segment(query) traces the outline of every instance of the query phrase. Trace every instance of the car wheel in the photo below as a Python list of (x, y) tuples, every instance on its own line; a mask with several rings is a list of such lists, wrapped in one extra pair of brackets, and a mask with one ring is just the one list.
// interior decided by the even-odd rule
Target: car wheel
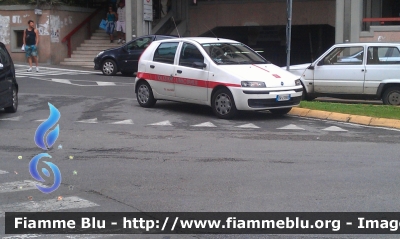
[(315, 99), (317, 97), (310, 97), (307, 93), (305, 88), (303, 84), (303, 91), (301, 100), (311, 101)]
[(152, 90), (150, 86), (147, 82), (143, 81), (142, 81), (138, 83), (137, 88), (137, 100), (140, 106), (147, 108), (149, 108), (155, 105), (156, 101), (156, 99), (154, 98)]
[(385, 105), (400, 105), (400, 87), (389, 87), (384, 93), (382, 99), (382, 100)]
[(15, 86), (13, 86), (12, 89), (12, 105), (8, 107), (4, 108), (5, 112), (10, 113), (15, 113), (17, 111), (18, 105), (18, 94), (17, 90)]
[(102, 64), (102, 71), (104, 75), (106, 75), (111, 76), (116, 74), (117, 72), (117, 66), (114, 60), (110, 59), (106, 59)]
[(268, 110), (273, 114), (276, 115), (284, 115), (290, 112), (292, 108), (291, 107), (289, 108), (273, 109)]
[(121, 75), (128, 76), (132, 76), (133, 74), (133, 72), (129, 72), (124, 71), (120, 72), (123, 74)]
[(212, 107), (214, 114), (218, 117), (222, 119), (228, 119), (232, 118), (237, 114), (237, 110), (235, 104), (234, 99), (230, 91), (226, 88), (223, 88), (218, 90), (213, 94), (212, 99)]

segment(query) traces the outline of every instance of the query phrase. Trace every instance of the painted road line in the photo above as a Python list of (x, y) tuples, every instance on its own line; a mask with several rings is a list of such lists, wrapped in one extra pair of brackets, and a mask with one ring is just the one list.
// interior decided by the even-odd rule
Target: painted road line
[(70, 80), (62, 79), (50, 79), (54, 82), (68, 84), (72, 84)]
[(256, 129), (261, 128), (251, 123), (248, 124), (240, 125), (241, 126), (236, 126), (234, 127), (241, 128), (252, 128)]
[(97, 118), (92, 118), (94, 119), (89, 119), (80, 121), (76, 121), (76, 122), (83, 123), (98, 123), (97, 120)]
[(6, 171), (0, 170), (0, 174), (7, 174), (9, 172)]
[(15, 117), (9, 118), (0, 119), (0, 120), (7, 121), (19, 121), (21, 117), (19, 116)]
[(170, 121), (164, 121), (160, 122), (151, 124), (148, 125), (155, 126), (173, 126)]
[(133, 121), (134, 120), (129, 119), (127, 120), (126, 120), (110, 123), (111, 124), (134, 124)]
[(216, 126), (212, 123), (210, 122), (205, 122), (200, 124), (194, 125), (191, 126), (193, 127), (218, 127)]
[(345, 132), (349, 131), (336, 126), (331, 126), (329, 127), (328, 127), (324, 129), (321, 129), (325, 131), (338, 132)]
[(30, 201), (10, 204), (0, 205), (0, 217), (4, 217), (5, 213), (3, 212), (41, 212), (50, 211), (65, 210), (70, 209), (85, 208), (99, 206), (98, 204), (92, 202), (75, 196), (66, 197), (61, 200), (53, 199), (46, 200), (42, 201)]
[(113, 82), (97, 82), (96, 81), (97, 85), (102, 86), (112, 86), (117, 85)]
[(289, 125), (279, 128), (276, 129), (291, 130), (304, 130), (306, 129), (297, 126), (293, 124), (289, 124)]
[(19, 191), (23, 191), (37, 189), (36, 185), (44, 186), (46, 186), (38, 182), (29, 180), (23, 180), (25, 181), (21, 181), (5, 183), (0, 184), (0, 193), (6, 193)]

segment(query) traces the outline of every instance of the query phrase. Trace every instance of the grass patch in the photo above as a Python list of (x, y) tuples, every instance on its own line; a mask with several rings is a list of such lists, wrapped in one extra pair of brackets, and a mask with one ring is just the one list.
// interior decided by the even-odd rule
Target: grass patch
[(347, 114), (367, 116), (381, 118), (400, 119), (400, 107), (385, 105), (358, 104), (352, 104), (334, 103), (313, 101), (309, 102), (310, 101), (301, 101), (300, 106), (302, 108), (306, 108), (310, 109), (327, 111)]

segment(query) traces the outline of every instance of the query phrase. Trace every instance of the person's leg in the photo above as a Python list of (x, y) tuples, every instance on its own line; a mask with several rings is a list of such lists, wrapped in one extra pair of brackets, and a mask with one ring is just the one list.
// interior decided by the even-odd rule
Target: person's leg
[(31, 51), (31, 46), (26, 46), (25, 49), (26, 56), (28, 60), (29, 65), (29, 69), (27, 70), (28, 72), (32, 71), (32, 60), (31, 53), (32, 49)]
[(126, 26), (125, 22), (122, 22), (121, 25), (121, 35), (123, 36), (122, 39), (122, 43), (125, 43), (126, 41)]
[(32, 46), (32, 57), (34, 61), (36, 66), (36, 70), (37, 72), (39, 71), (38, 64), (38, 53), (37, 48), (36, 46)]

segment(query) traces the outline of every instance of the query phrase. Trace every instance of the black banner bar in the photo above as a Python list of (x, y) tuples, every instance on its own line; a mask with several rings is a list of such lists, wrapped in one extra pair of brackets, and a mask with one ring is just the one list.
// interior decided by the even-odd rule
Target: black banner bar
[(77, 213), (71, 212), (19, 213), (5, 212), (5, 234), (120, 234), (400, 234), (400, 213), (382, 212), (369, 213), (365, 212), (321, 212), (315, 213), (307, 212), (285, 213), (272, 212), (268, 213), (252, 212), (226, 212), (222, 213), (210, 212), (148, 212), (144, 213), (128, 212), (81, 212)]

